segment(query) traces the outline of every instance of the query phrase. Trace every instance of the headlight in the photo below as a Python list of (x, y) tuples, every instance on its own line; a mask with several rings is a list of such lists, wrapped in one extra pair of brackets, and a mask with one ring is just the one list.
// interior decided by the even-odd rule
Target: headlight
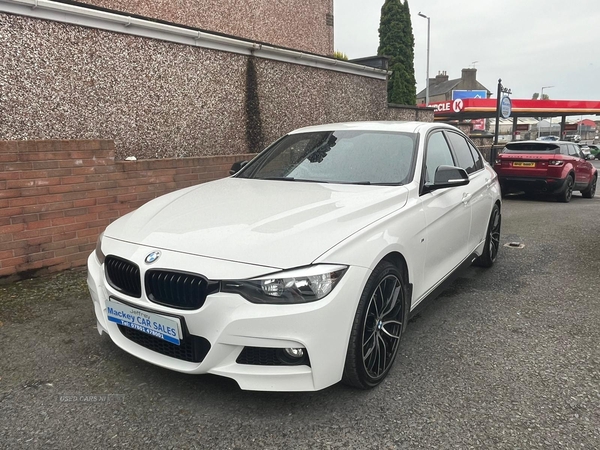
[(104, 233), (101, 233), (98, 238), (97, 241), (95, 252), (96, 257), (100, 263), (100, 264), (104, 264), (105, 256), (101, 249), (101, 246)]
[(230, 281), (223, 281), (221, 289), (223, 292), (236, 293), (241, 295), (252, 303), (271, 304), (292, 304), (313, 302), (322, 299), (332, 291), (347, 270), (347, 266), (323, 264), (285, 271), (250, 280)]

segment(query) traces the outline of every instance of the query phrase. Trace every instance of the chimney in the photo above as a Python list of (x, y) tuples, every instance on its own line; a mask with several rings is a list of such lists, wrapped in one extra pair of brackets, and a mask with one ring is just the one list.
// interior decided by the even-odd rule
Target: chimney
[(434, 79), (430, 79), (430, 86), (440, 84), (440, 83), (448, 81), (449, 78), (446, 71), (441, 71), (443, 72), (438, 72), (438, 74)]
[(476, 77), (477, 69), (473, 68), (464, 68), (466, 69), (462, 69), (462, 79), (463, 83), (466, 83), (464, 88), (471, 89), (475, 89), (477, 85)]

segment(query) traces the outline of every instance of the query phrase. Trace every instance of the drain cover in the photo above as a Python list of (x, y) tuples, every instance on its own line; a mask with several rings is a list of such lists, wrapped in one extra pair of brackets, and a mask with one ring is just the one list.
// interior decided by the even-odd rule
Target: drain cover
[(521, 249), (524, 248), (525, 245), (519, 242), (510, 242), (506, 244), (505, 243), (504, 247), (515, 248)]

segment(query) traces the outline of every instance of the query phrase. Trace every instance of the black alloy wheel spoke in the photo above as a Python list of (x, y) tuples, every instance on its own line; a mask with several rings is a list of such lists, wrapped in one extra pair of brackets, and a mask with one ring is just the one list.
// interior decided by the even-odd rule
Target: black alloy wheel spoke
[[(363, 360), (366, 360), (373, 351), (375, 349), (376, 343), (376, 331), (375, 328), (369, 337), (365, 342), (363, 346), (363, 351), (364, 357), (363, 355)], [(364, 353), (364, 349), (368, 346), (369, 346), (369, 348), (366, 353)], [(369, 343), (372, 339), (372, 343), (370, 345)]]
[[(392, 339), (398, 339), (400, 338), (402, 323), (396, 320), (388, 320), (390, 321), (383, 322), (383, 325), (381, 330), (384, 334), (385, 335)], [(392, 324), (397, 326), (397, 332), (390, 331), (385, 327), (389, 324)]]
[[(384, 306), (384, 310), (381, 314), (382, 317), (385, 317), (393, 311), (396, 306), (398, 297), (400, 292), (400, 284), (398, 280), (396, 280), (392, 286), (391, 291), (387, 296), (387, 300)], [(386, 280), (386, 284), (390, 281)]]
[(378, 367), (378, 371), (377, 375), (380, 375), (384, 370), (387, 366), (387, 347), (383, 339), (379, 334), (378, 338), (381, 342), (381, 348), (383, 349), (382, 356), (382, 361), (380, 361), (380, 363)]

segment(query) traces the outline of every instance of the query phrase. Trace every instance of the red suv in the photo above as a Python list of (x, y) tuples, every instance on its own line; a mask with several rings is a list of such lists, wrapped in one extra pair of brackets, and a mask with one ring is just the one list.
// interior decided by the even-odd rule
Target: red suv
[(595, 195), (597, 180), (597, 170), (586, 158), (575, 143), (559, 141), (555, 142), (545, 141), (523, 141), (509, 143), (496, 158), (494, 168), (499, 177), (503, 195), (515, 190), (528, 192), (540, 191), (555, 194), (562, 202), (570, 202), (573, 190), (581, 191), (584, 198), (591, 198)]

